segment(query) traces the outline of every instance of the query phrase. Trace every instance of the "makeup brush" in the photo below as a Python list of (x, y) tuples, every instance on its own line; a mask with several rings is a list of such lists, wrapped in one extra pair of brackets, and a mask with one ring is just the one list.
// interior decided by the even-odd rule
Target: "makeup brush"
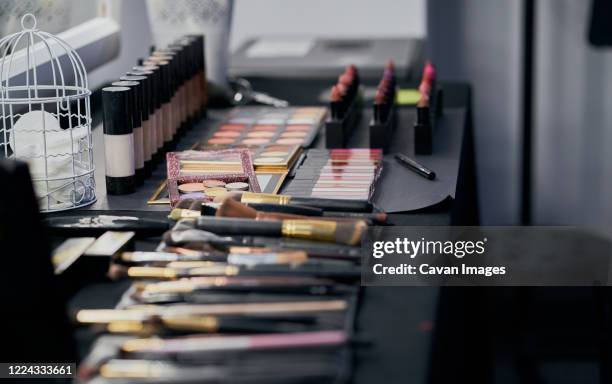
[(333, 258), (353, 260), (361, 260), (361, 251), (359, 247), (340, 244), (324, 243), (308, 240), (288, 238), (276, 238), (253, 236), (238, 236), (234, 237), (224, 236), (220, 236), (207, 231), (195, 229), (189, 229), (178, 231), (168, 231), (164, 234), (162, 239), (167, 246), (176, 247), (206, 247), (210, 244), (217, 246), (229, 246), (233, 245), (263, 247), (270, 247), (274, 249), (285, 250), (301, 250), (306, 251), (309, 257), (318, 258)]
[(217, 304), (208, 304), (192, 305), (188, 304), (164, 305), (134, 305), (121, 309), (84, 309), (77, 311), (75, 318), (78, 324), (105, 324), (115, 321), (140, 321), (161, 316), (202, 316), (257, 315), (296, 314), (334, 312), (347, 310), (348, 303), (344, 300), (306, 300), (308, 301), (289, 302), (247, 303)]
[(280, 195), (259, 193), (247, 192), (243, 192), (240, 196), (240, 201), (247, 204), (254, 203), (267, 203), (285, 205), (304, 205), (332, 211), (365, 212), (372, 212), (373, 207), (371, 203), (365, 200), (353, 200), (331, 199), (308, 197), (294, 197), (287, 195)]
[(307, 216), (284, 213), (278, 213), (260, 212), (231, 198), (225, 198), (216, 211), (215, 217), (224, 217), (247, 218), (258, 220), (288, 220), (292, 219), (301, 220), (317, 220), (353, 223), (360, 220), (366, 221), (366, 224), (372, 224), (363, 219), (325, 217), (319, 216), (312, 218)]
[(127, 354), (144, 353), (148, 356), (186, 353), (186, 354), (231, 352), (232, 351), (251, 351), (281, 349), (303, 349), (317, 347), (328, 347), (344, 345), (348, 340), (344, 331), (317, 331), (313, 332), (232, 336), (195, 336), (187, 338), (163, 339), (135, 339), (125, 342), (122, 346), (122, 351)]
[(181, 333), (268, 333), (295, 332), (302, 332), (308, 330), (309, 327), (302, 324), (289, 322), (277, 321), (272, 321), (265, 318), (261, 319), (253, 317), (248, 318), (242, 317), (192, 316), (180, 316), (176, 317), (172, 316), (163, 316), (149, 320), (140, 320), (111, 322), (107, 324), (106, 329), (109, 333), (132, 334), (137, 334), (141, 336), (147, 336), (180, 332)]
[(331, 90), (330, 101), (330, 108), (331, 118), (338, 120), (342, 119), (343, 115), (341, 108), (341, 104), (342, 98), (340, 92), (337, 87), (338, 86), (333, 86)]
[(196, 224), (197, 228), (219, 234), (232, 235), (242, 235), (265, 236), (279, 237), (280, 236), (329, 242), (350, 245), (359, 245), (362, 237), (367, 228), (366, 222), (362, 220), (351, 223), (316, 220), (270, 220), (258, 221), (249, 219), (237, 218), (215, 217), (199, 217)]
[[(324, 211), (323, 209), (300, 205), (289, 205), (258, 203), (246, 203), (242, 202), (242, 203), (259, 211), (270, 212), (288, 213), (293, 214), (307, 216), (320, 216), (336, 218), (348, 218), (361, 219), (378, 223), (384, 223), (387, 219), (387, 214), (383, 212), (368, 213), (356, 212)], [(230, 198), (240, 202), (241, 200), (241, 194), (226, 194), (226, 195), (214, 197), (214, 204), (217, 204), (217, 208), (225, 199)], [(214, 216), (216, 213), (216, 209), (209, 215)]]

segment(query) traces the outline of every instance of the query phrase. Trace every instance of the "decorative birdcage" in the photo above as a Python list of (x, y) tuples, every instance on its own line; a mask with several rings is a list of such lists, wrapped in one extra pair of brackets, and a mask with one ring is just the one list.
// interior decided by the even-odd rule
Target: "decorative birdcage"
[(21, 20), (22, 31), (0, 39), (0, 157), (28, 162), (33, 184), (41, 211), (46, 212), (66, 210), (88, 205), (96, 201), (94, 176), (93, 147), (91, 129), (90, 104), (86, 70), (80, 57), (64, 40), (36, 28), (36, 18), (31, 14), (25, 14)]

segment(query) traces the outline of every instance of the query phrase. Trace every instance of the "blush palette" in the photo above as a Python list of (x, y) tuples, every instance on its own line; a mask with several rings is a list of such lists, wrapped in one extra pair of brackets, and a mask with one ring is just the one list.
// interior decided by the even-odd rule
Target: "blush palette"
[(223, 121), (202, 144), (209, 146), (228, 146), (232, 147), (239, 146), (258, 147), (272, 144), (285, 145), (297, 145), (303, 147), (309, 147), (317, 135), (321, 126), (327, 115), (327, 109), (323, 107), (304, 107), (276, 108), (252, 106), (234, 108)]
[(282, 193), (298, 197), (311, 197), (369, 201), (374, 192), (375, 183), (382, 171), (382, 149), (353, 149), (309, 150), (306, 154), (306, 158), (297, 171), (289, 187)]

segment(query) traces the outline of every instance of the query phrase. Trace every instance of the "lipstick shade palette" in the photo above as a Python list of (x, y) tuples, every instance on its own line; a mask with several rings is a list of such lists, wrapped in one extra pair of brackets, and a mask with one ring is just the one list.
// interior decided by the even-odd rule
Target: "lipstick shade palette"
[(307, 152), (305, 161), (299, 167), (293, 180), (284, 193), (293, 196), (343, 199), (350, 200), (369, 200), (373, 194), (375, 184), (382, 171), (382, 149), (344, 149), (318, 150), (312, 149)]
[(208, 146), (215, 146), (234, 147), (238, 146), (257, 147), (274, 144), (281, 145), (297, 145), (305, 148), (311, 145), (326, 117), (328, 111), (323, 107), (306, 107), (276, 108), (252, 106), (234, 108), (225, 119), (201, 144)]

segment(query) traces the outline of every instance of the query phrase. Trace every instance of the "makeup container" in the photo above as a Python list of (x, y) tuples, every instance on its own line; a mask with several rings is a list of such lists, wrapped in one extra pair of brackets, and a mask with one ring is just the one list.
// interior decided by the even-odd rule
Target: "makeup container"
[(182, 46), (186, 59), (186, 75), (185, 86), (188, 99), (187, 102), (187, 117), (188, 125), (191, 126), (197, 121), (197, 113), (201, 102), (196, 78), (198, 61), (196, 49), (197, 49), (196, 45), (198, 42), (196, 37), (186, 36), (177, 40), (176, 44)]
[(247, 149), (231, 149), (219, 151), (193, 151), (173, 152), (167, 153), (168, 191), (171, 204), (174, 208), (182, 198), (193, 198), (205, 201), (212, 201), (215, 197), (224, 195), (232, 191), (239, 192), (247, 191), (260, 192), (260, 187), (253, 166), (250, 154)]
[(145, 176), (144, 165), (144, 152), (142, 118), (143, 101), (142, 96), (143, 87), (141, 83), (137, 81), (133, 81), (128, 77), (120, 77), (121, 81), (113, 82), (111, 85), (121, 87), (127, 87), (131, 89), (128, 96), (128, 107), (131, 117), (132, 127), (134, 138), (134, 147), (135, 175), (136, 185), (143, 185)]
[(414, 128), (414, 149), (416, 154), (423, 155), (427, 155), (433, 153), (433, 140), (435, 124), (435, 119), (442, 114), (443, 110), (442, 99), (443, 99), (441, 90), (437, 89), (436, 84), (436, 69), (429, 60), (425, 65), (421, 82), (419, 86), (420, 98), (417, 104), (417, 116)]
[[(172, 116), (173, 112), (171, 106), (171, 74), (170, 57), (166, 56), (158, 56), (154, 57), (150, 57), (142, 63), (146, 65), (149, 64), (159, 67), (160, 71), (160, 76), (161, 82), (158, 90), (161, 106), (161, 135), (163, 142), (162, 152), (167, 152), (174, 146), (174, 130), (172, 121), (173, 117)], [(156, 133), (160, 134), (159, 129)]]
[(158, 51), (153, 51), (146, 62), (161, 66), (167, 66), (168, 77), (166, 87), (165, 103), (167, 124), (164, 128), (165, 138), (170, 137), (172, 145), (175, 145), (177, 140), (180, 126), (179, 122), (180, 118), (178, 95), (178, 89), (179, 85), (178, 80), (182, 69), (178, 60), (177, 52), (169, 49)]
[(370, 148), (381, 148), (386, 153), (393, 136), (397, 120), (395, 103), (396, 85), (396, 77), (393, 63), (390, 62), (386, 65), (383, 77), (378, 86), (375, 97), (373, 107), (373, 116), (370, 122), (369, 127)]
[(193, 55), (193, 60), (196, 64), (195, 67), (195, 86), (198, 96), (198, 107), (196, 113), (196, 117), (198, 120), (205, 117), (208, 100), (206, 76), (205, 55), (205, 35), (189, 35), (189, 37), (193, 39), (194, 50)]
[(382, 149), (352, 148), (350, 149), (341, 149), (321, 150), (313, 149), (306, 152), (306, 159), (298, 168), (293, 179), (284, 192), (295, 197), (311, 197), (361, 201), (368, 202), (373, 195), (376, 183), (382, 172)]
[(252, 148), (266, 148), (261, 157), (268, 158), (266, 163), (279, 159), (273, 159), (286, 156), (286, 146), (297, 146), (305, 148), (312, 144), (319, 132), (327, 115), (326, 109), (322, 107), (305, 107), (277, 108), (253, 106), (233, 108), (224, 120), (210, 136), (202, 141), (201, 145), (208, 146), (232, 147), (241, 146)]
[(157, 147), (162, 154), (172, 148), (172, 127), (171, 122), (172, 116), (172, 112), (170, 108), (170, 84), (171, 72), (169, 58), (165, 56), (163, 57), (150, 57), (143, 61), (143, 65), (153, 65), (159, 67), (159, 87), (157, 91), (159, 95), (159, 119), (157, 123)]
[(151, 90), (152, 100), (154, 107), (154, 112), (151, 119), (151, 147), (153, 163), (158, 164), (163, 158), (163, 153), (162, 151), (164, 142), (163, 137), (162, 95), (161, 92), (163, 81), (160, 67), (152, 64), (144, 64), (145, 59), (139, 59), (139, 66), (133, 69), (144, 67), (153, 72), (152, 79), (152, 86)]
[(186, 132), (191, 126), (191, 122), (189, 118), (189, 101), (190, 96), (188, 92), (188, 83), (187, 85), (189, 74), (189, 59), (187, 55), (186, 48), (183, 44), (174, 43), (169, 45), (166, 49), (174, 52), (179, 66), (180, 70), (177, 74), (177, 100), (178, 98), (177, 108), (179, 120), (179, 132)]
[(360, 81), (358, 72), (355, 66), (351, 65), (345, 71), (339, 78), (337, 84), (332, 87), (330, 95), (330, 105), (329, 103), (330, 114), (325, 124), (325, 135), (326, 148), (345, 148), (354, 128), (359, 122), (361, 118), (363, 103), (363, 99), (360, 90)]
[(107, 87), (102, 89), (102, 95), (104, 114), (104, 122), (103, 126), (104, 136), (107, 193), (111, 195), (117, 195), (133, 193), (135, 188), (134, 137), (132, 127), (131, 116), (129, 110), (129, 96), (133, 89), (126, 87)]
[(126, 76), (141, 76), (146, 78), (143, 81), (144, 85), (143, 89), (144, 93), (143, 97), (144, 103), (144, 108), (142, 120), (143, 122), (143, 148), (145, 167), (145, 171), (146, 177), (150, 177), (154, 166), (153, 161), (154, 147), (153, 149), (154, 122), (155, 104), (153, 95), (155, 83), (154, 72), (146, 66), (136, 66), (130, 71), (126, 72)]
[(143, 140), (142, 138), (143, 147), (142, 152), (144, 167), (145, 178), (151, 177), (152, 171), (151, 145), (150, 143), (151, 137), (151, 127), (150, 120), (152, 113), (151, 88), (151, 76), (153, 72), (149, 71), (140, 71), (134, 70), (126, 73), (125, 76), (120, 77), (120, 80), (131, 81), (135, 81), (140, 83), (140, 96), (142, 104), (141, 114), (142, 134)]

